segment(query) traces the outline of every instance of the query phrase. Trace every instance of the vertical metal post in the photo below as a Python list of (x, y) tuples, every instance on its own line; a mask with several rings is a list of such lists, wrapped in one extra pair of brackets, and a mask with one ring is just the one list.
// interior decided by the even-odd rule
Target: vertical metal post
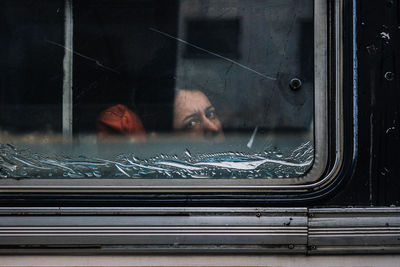
[(62, 114), (63, 118), (62, 121), (63, 135), (64, 139), (68, 141), (72, 140), (72, 134), (73, 112), (73, 93), (72, 89), (73, 79), (73, 15), (72, 0), (65, 0), (65, 22), (64, 26), (65, 44), (65, 52), (63, 62), (63, 99)]

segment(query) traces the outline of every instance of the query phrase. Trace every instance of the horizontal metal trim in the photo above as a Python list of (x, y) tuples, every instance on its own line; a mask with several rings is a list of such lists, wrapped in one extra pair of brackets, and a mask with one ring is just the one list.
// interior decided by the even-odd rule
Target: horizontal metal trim
[(96, 246), (119, 245), (174, 245), (247, 245), (268, 245), (283, 246), (289, 251), (288, 245), (307, 245), (307, 208), (159, 208), (28, 208), (24, 208), (0, 208), (0, 245), (16, 246), (21, 245), (66, 245), (83, 244)]
[(214, 227), (218, 226), (231, 227), (235, 226), (250, 227), (259, 226), (263, 227), (286, 226), (286, 227), (307, 226), (307, 218), (299, 216), (284, 217), (278, 216), (265, 216), (261, 217), (241, 216), (209, 216), (205, 215), (203, 216), (37, 216), (20, 216), (4, 216), (0, 217), (0, 229), (4, 227), (15, 227), (13, 226), (26, 227), (45, 226), (50, 228), (53, 227), (67, 227), (71, 226), (84, 227), (111, 227), (115, 226), (124, 227), (136, 227), (134, 226), (145, 227), (176, 226), (185, 228), (190, 226), (195, 227), (211, 226)]
[[(121, 246), (120, 251), (137, 246), (145, 246), (147, 250), (140, 251), (179, 251), (178, 246), (190, 246), (191, 251), (198, 247), (204, 249), (208, 246), (213, 246), (222, 253), (230, 248), (234, 249), (238, 246), (251, 246), (260, 251), (280, 251), (284, 253), (292, 253), (294, 247), (308, 247), (308, 253), (347, 253), (360, 251), (364, 248), (373, 253), (386, 253), (396, 251), (400, 248), (400, 208), (377, 208), (311, 209), (308, 213), (307, 208), (171, 208), (91, 208), (87, 207), (77, 208), (28, 208), (0, 208), (0, 254), (3, 249), (41, 246), (47, 247), (80, 246), (98, 247), (101, 252), (107, 246)], [(219, 250), (219, 245), (225, 248)]]
[(323, 209), (310, 209), (310, 215), (308, 224), (309, 228), (308, 235), (309, 245), (318, 248), (324, 247), (324, 251), (335, 250), (341, 251), (344, 250), (355, 250), (359, 247), (367, 247), (371, 251), (380, 251), (383, 245), (388, 247), (393, 246), (395, 247), (400, 245), (400, 208), (383, 207), (385, 208), (345, 208)]
[(173, 234), (169, 235), (163, 234), (123, 235), (85, 235), (81, 234), (73, 235), (15, 235), (1, 236), (0, 245), (5, 245), (9, 246), (16, 245), (36, 245), (39, 243), (41, 246), (46, 245), (74, 245), (74, 244), (98, 246), (109, 245), (172, 245), (176, 244), (187, 245), (235, 245), (239, 244), (244, 245), (287, 245), (291, 244), (298, 245), (304, 245), (307, 239), (307, 235), (305, 231), (303, 235), (285, 235), (255, 234), (251, 235), (247, 234), (214, 234), (210, 235), (200, 234)]
[(366, 245), (360, 246), (316, 246), (309, 250), (307, 254), (314, 255), (339, 254), (341, 255), (346, 254), (361, 254), (365, 255), (368, 254), (400, 254), (400, 246), (394, 245), (387, 246), (382, 244), (378, 246), (370, 246)]
[(136, 255), (152, 253), (161, 254), (204, 254), (229, 254), (234, 253), (235, 255), (246, 254), (305, 254), (307, 249), (306, 245), (228, 245), (171, 245), (127, 245), (123, 246), (117, 245), (113, 245), (97, 247), (88, 247), (82, 246), (77, 248), (59, 245), (61, 246), (47, 246), (44, 248), (31, 247), (27, 246), (24, 247), (0, 248), (0, 255), (16, 255), (20, 254), (29, 255), (38, 255), (42, 254), (51, 255), (75, 255), (79, 254), (94, 255), (101, 253), (101, 255)]
[(158, 215), (196, 215), (207, 214), (208, 216), (218, 214), (223, 214), (226, 216), (232, 215), (233, 216), (254, 214), (253, 215), (259, 214), (262, 215), (266, 213), (269, 215), (282, 215), (286, 216), (291, 214), (305, 216), (309, 210), (303, 207), (295, 208), (245, 208), (205, 207), (155, 207), (98, 207), (0, 207), (0, 216), (5, 215), (33, 215), (37, 216), (46, 215), (100, 215), (104, 216), (111, 215), (141, 215), (145, 214)]
[(162, 232), (160, 233), (169, 232), (175, 233), (186, 232), (205, 232), (203, 233), (212, 232), (269, 232), (273, 233), (286, 232), (294, 232), (307, 230), (307, 227), (239, 227), (181, 227), (177, 227), (111, 227), (107, 228), (103, 227), (72, 227), (68, 228), (66, 227), (60, 228), (56, 227), (52, 228), (44, 227), (0, 227), (0, 233), (6, 233), (14, 231), (17, 233), (22, 232), (36, 232), (40, 233), (57, 232), (71, 232), (75, 233), (77, 232), (90, 233), (88, 232), (99, 233), (104, 232), (123, 233), (128, 232), (132, 233), (139, 232), (137, 233), (146, 232)]
[(387, 215), (390, 214), (396, 214), (400, 213), (400, 207), (347, 207), (345, 208), (309, 208), (308, 212), (313, 215), (316, 216), (332, 216), (332, 214), (337, 214), (342, 216), (358, 214), (365, 216), (368, 216), (368, 214), (375, 213), (383, 213)]
[(400, 227), (387, 228), (381, 227), (383, 228), (374, 228), (366, 227), (364, 228), (342, 228), (344, 229), (339, 228), (335, 228), (331, 229), (327, 228), (323, 229), (311, 229), (310, 228), (309, 233), (314, 235), (323, 234), (327, 235), (330, 234), (346, 234), (353, 233), (351, 234), (366, 233), (391, 233), (400, 232)]

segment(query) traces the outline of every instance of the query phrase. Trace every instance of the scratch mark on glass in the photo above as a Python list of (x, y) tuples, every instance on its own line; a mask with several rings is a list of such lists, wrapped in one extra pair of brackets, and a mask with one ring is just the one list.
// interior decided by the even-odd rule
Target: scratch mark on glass
[(49, 43), (63, 48), (66, 50), (71, 52), (76, 55), (93, 62), (98, 66), (102, 68), (118, 74), (120, 74), (121, 73), (112, 68), (108, 67), (104, 65), (99, 61), (95, 59), (84, 55), (78, 52), (72, 50), (60, 44), (46, 39), (45, 41)]
[(213, 52), (205, 49), (181, 39), (164, 32), (158, 30), (154, 28), (149, 28), (149, 30), (156, 32), (165, 36), (173, 39), (192, 47), (217, 57), (223, 59), (236, 65), (247, 70), (256, 74), (264, 78), (271, 80), (276, 80), (276, 78), (274, 77), (268, 76), (261, 73), (242, 64), (238, 62)]
[(256, 134), (258, 130), (258, 126), (257, 125), (253, 132), (248, 143), (247, 142), (247, 147), (250, 148), (252, 147)]

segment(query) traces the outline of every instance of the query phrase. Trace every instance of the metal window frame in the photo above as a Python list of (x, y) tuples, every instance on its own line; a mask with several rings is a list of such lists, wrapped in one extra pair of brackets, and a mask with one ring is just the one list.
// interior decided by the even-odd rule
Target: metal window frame
[(65, 11), (64, 34), (64, 43), (65, 51), (64, 49), (63, 70), (63, 88), (62, 111), (62, 123), (63, 137), (65, 141), (72, 141), (73, 129), (73, 75), (73, 5), (73, 0), (65, 0), (65, 5), (64, 9)]
[[(336, 69), (333, 77), (335, 88), (328, 89), (328, 74), (329, 70), (328, 61), (328, 6), (329, 0), (314, 0), (314, 62), (315, 80), (314, 139), (315, 151), (314, 164), (304, 177), (276, 179), (269, 178), (248, 180), (244, 179), (145, 179), (35, 179), (6, 179), (0, 180), (0, 192), (233, 192), (269, 192), (274, 191), (303, 192), (320, 188), (328, 184), (334, 179), (342, 164), (343, 153), (342, 88), (342, 15), (343, 3), (339, 0), (334, 0), (334, 16), (333, 20), (335, 30), (334, 37), (335, 56), (331, 59)], [(72, 49), (66, 49), (64, 60), (64, 75), (63, 118), (63, 125), (64, 135), (68, 138), (72, 137)], [(331, 117), (335, 119), (334, 136), (334, 146), (328, 148), (328, 98), (329, 90), (334, 90), (336, 99), (334, 113)], [(65, 23), (66, 37), (66, 47), (71, 48), (73, 38), (72, 33), (73, 27), (72, 0), (66, 0), (66, 19)], [(334, 163), (330, 171), (326, 173), (329, 149), (335, 149)]]

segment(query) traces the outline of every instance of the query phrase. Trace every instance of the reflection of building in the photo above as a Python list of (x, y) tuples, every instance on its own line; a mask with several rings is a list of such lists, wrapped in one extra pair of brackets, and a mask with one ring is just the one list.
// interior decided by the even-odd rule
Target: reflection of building
[[(196, 48), (189, 47), (182, 42), (178, 46), (177, 69), (177, 87), (182, 88), (188, 87), (202, 89), (209, 95), (220, 114), (226, 128), (252, 128), (256, 126), (263, 128), (297, 128), (308, 129), (313, 115), (313, 27), (307, 28), (305, 21), (312, 21), (312, 1), (288, 1), (219, 1), (182, 0), (179, 9), (179, 38), (217, 54), (221, 57), (201, 51), (195, 52)], [(294, 76), (304, 81), (301, 90), (294, 92), (289, 87), (289, 82)], [(222, 58), (223, 56), (249, 68), (249, 70)], [(225, 36), (217, 36), (221, 32)]]
[[(173, 0), (119, 1), (105, 0), (100, 3), (96, 0), (74, 1), (64, 13), (65, 0), (44, 0), (36, 3), (34, 7), (42, 13), (40, 17), (23, 1), (4, 0), (4, 7), (1, 11), (4, 30), (0, 43), (7, 57), (0, 61), (1, 74), (0, 103), (0, 129), (15, 132), (44, 131), (59, 133), (66, 129), (62, 122), (68, 121), (67, 133), (91, 133), (95, 131), (95, 121), (99, 114), (112, 105), (122, 104), (138, 112), (148, 131), (168, 130), (171, 123), (171, 105), (174, 95), (174, 87), (203, 89), (215, 106), (226, 129), (279, 128), (293, 128), (308, 129), (313, 117), (313, 32), (307, 21), (312, 21), (313, 0), (300, 1), (288, 0), (280, 1), (262, 0)], [(66, 54), (70, 56), (69, 83), (65, 87), (63, 61)], [(303, 86), (299, 91), (291, 91), (287, 83), (294, 77), (301, 78)], [(72, 28), (67, 33), (64, 19), (68, 13)], [(183, 40), (196, 44), (200, 49), (185, 45)], [(65, 92), (71, 94), (67, 101), (62, 99)], [(75, 53), (68, 52), (64, 47), (72, 47)], [(65, 43), (64, 36), (69, 36), (70, 44)], [(201, 49), (205, 49), (216, 54), (210, 54)], [(28, 113), (30, 120), (23, 120)]]

